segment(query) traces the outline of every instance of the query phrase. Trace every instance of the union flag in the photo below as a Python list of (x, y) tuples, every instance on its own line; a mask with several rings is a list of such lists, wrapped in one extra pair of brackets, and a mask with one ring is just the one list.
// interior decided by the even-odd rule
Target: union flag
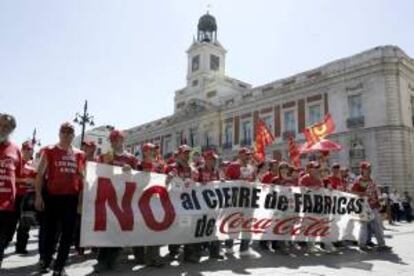
[(318, 142), (322, 139), (326, 137), (328, 135), (334, 132), (335, 128), (335, 125), (332, 117), (329, 112), (324, 116), (324, 120), (304, 129), (304, 131), (303, 132), (306, 138), (308, 146), (310, 146)]
[(265, 147), (268, 145), (272, 144), (274, 140), (274, 137), (271, 132), (262, 119), (259, 118), (257, 124), (256, 128), (255, 147), (255, 153), (254, 153), (256, 160), (263, 162), (265, 159)]
[(288, 145), (289, 153), (289, 157), (293, 165), (299, 168), (301, 167), (300, 154), (300, 152), (293, 136), (289, 136), (288, 139)]

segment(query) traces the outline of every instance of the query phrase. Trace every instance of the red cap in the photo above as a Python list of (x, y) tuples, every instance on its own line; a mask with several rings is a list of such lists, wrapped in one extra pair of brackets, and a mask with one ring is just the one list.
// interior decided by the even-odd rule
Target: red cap
[(332, 169), (336, 169), (334, 168), (339, 169), (341, 168), (341, 167), (339, 163), (338, 162), (334, 162), (331, 166)]
[(206, 159), (216, 159), (214, 160), (218, 159), (218, 155), (212, 150), (208, 150), (203, 153), (203, 157)]
[(144, 152), (156, 149), (156, 145), (155, 145), (151, 143), (145, 143), (142, 147), (142, 151)]
[(112, 142), (120, 138), (124, 138), (124, 135), (122, 131), (118, 130), (112, 130), (110, 133), (109, 138), (110, 142)]
[(184, 145), (179, 146), (178, 150), (178, 154), (187, 152), (191, 152), (192, 148), (189, 146), (184, 144)]
[(360, 169), (362, 170), (371, 168), (371, 163), (370, 163), (366, 161), (362, 161), (360, 164)]
[(319, 162), (315, 161), (311, 161), (305, 166), (309, 169), (313, 168), (318, 169), (320, 168), (320, 166)]
[(84, 140), (82, 144), (83, 145), (89, 147), (91, 147), (96, 148), (96, 144), (95, 141), (91, 140)]
[(60, 131), (65, 130), (69, 130), (73, 132), (73, 133), (75, 132), (75, 128), (73, 124), (69, 122), (66, 122), (62, 123), (60, 127)]
[(241, 147), (238, 152), (238, 154), (251, 154), (251, 152), (249, 148), (245, 147)]
[(30, 141), (25, 141), (22, 145), (22, 149), (25, 150), (33, 150), (34, 146), (32, 142), (33, 141), (28, 140)]

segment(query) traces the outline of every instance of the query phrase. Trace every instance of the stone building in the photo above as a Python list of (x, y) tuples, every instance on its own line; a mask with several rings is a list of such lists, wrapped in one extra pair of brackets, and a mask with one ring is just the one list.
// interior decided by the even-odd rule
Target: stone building
[(174, 114), (127, 130), (127, 145), (131, 151), (138, 151), (143, 143), (149, 141), (159, 144), (165, 157), (170, 155), (178, 145), (185, 142), (191, 145), (200, 145), (204, 148), (216, 148), (224, 157), (231, 158), (241, 145), (253, 146), (255, 127), (258, 118), (262, 118), (273, 132), (276, 139), (275, 143), (267, 148), (268, 158), (288, 159), (286, 138), (290, 135), (295, 136), (298, 142), (304, 142), (303, 128), (320, 120), (329, 111), (336, 124), (336, 132), (329, 137), (343, 146), (343, 151), (331, 155), (331, 160), (338, 161), (356, 171), (361, 160), (368, 159), (373, 163), (373, 175), (379, 184), (394, 186), (401, 190), (410, 190), (414, 194), (414, 136), (413, 131), (414, 109), (414, 60), (396, 46), (385, 46), (377, 47), (349, 57), (331, 62), (320, 67), (259, 86), (255, 86), (228, 76), (225, 70), (226, 51), (217, 39), (217, 23), (213, 16), (206, 14), (199, 19), (197, 37), (187, 51), (188, 59), (187, 86), (175, 92), (175, 103)]

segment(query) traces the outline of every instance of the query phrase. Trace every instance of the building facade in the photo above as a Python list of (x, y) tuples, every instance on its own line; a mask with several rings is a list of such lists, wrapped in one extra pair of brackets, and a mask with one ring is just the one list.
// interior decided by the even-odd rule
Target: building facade
[(175, 92), (175, 103), (174, 114), (127, 130), (127, 144), (129, 149), (134, 152), (138, 151), (143, 143), (150, 141), (159, 145), (164, 155), (169, 156), (179, 144), (186, 143), (193, 146), (200, 145), (205, 148), (216, 148), (225, 158), (231, 158), (240, 146), (252, 146), (255, 135), (255, 126), (259, 118), (263, 119), (273, 132), (276, 139), (275, 143), (267, 148), (268, 158), (288, 159), (287, 138), (292, 134), (300, 144), (305, 140), (302, 132), (305, 127), (322, 119), (326, 113), (330, 112), (336, 124), (336, 132), (328, 138), (343, 145), (343, 150), (331, 155), (331, 159), (349, 167), (356, 173), (360, 161), (367, 159), (373, 163), (373, 175), (379, 184), (395, 187), (401, 191), (405, 190), (414, 191), (414, 60), (396, 46), (382, 46), (282, 79), (256, 87), (226, 75), (225, 66), (226, 51), (217, 39), (217, 25), (214, 17), (208, 14), (199, 19), (197, 37), (187, 51), (188, 59), (187, 86)]
[[(110, 131), (114, 129), (114, 127), (109, 125), (103, 125), (86, 131), (85, 134), (84, 139), (87, 140), (93, 141), (95, 142), (97, 147), (96, 150), (96, 154), (99, 155), (103, 153), (105, 153), (109, 151), (111, 147), (109, 140), (109, 137)], [(74, 140), (74, 144), (75, 146), (80, 148), (81, 140), (81, 135), (77, 135)]]

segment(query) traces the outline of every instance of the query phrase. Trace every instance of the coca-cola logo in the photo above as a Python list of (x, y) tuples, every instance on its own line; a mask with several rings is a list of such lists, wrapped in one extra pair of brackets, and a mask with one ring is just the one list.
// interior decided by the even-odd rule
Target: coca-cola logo
[(267, 218), (247, 217), (241, 212), (235, 212), (222, 219), (220, 226), (220, 232), (224, 234), (249, 233), (260, 234), (271, 233), (275, 235), (286, 235), (295, 236), (302, 235), (306, 237), (325, 237), (330, 235), (330, 224), (333, 220), (308, 216), (301, 217), (297, 216), (289, 217), (281, 219), (275, 218)]

